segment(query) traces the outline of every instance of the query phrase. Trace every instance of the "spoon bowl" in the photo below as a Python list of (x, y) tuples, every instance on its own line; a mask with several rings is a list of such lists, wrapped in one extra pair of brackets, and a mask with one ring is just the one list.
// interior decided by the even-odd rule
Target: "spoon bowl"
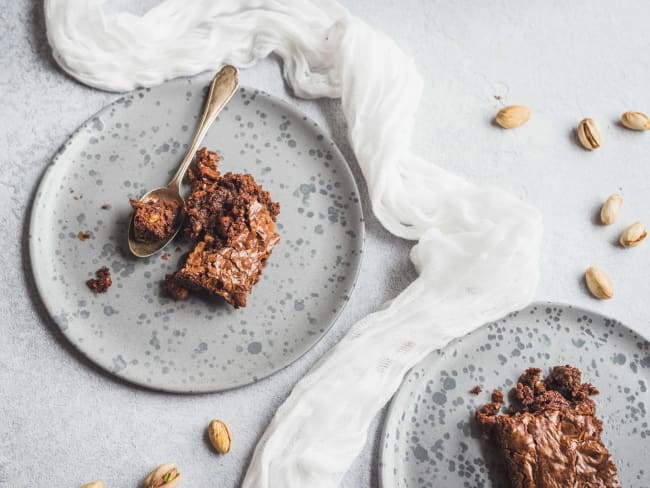
[(128, 236), (128, 246), (133, 255), (143, 258), (151, 256), (161, 250), (171, 242), (181, 229), (185, 215), (184, 208), (185, 203), (180, 193), (181, 182), (189, 166), (193, 160), (195, 154), (209, 127), (223, 108), (233, 95), (238, 85), (238, 71), (234, 66), (226, 65), (214, 77), (210, 87), (203, 114), (191, 143), (176, 173), (167, 186), (157, 188), (146, 193), (139, 201), (146, 202), (154, 199), (158, 200), (177, 201), (180, 205), (179, 209), (180, 214), (176, 221), (174, 230), (166, 238), (156, 241), (140, 241), (135, 238), (134, 225), (135, 211), (130, 220)]

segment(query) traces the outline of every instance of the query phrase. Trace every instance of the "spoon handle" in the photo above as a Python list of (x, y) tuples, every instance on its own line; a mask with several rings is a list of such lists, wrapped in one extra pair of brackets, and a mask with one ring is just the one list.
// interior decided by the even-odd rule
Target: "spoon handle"
[(187, 169), (191, 163), (198, 148), (208, 129), (223, 108), (233, 95), (238, 85), (238, 69), (231, 65), (226, 65), (216, 74), (212, 81), (202, 117), (200, 122), (197, 128), (193, 139), (181, 164), (176, 173), (168, 185), (169, 188), (177, 188), (180, 194), (180, 185)]

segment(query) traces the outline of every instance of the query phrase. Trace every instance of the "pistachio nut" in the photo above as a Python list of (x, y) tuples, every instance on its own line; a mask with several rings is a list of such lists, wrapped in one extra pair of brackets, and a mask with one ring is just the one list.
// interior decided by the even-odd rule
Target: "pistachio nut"
[(647, 237), (647, 233), (645, 225), (641, 221), (637, 221), (628, 227), (623, 231), (619, 240), (620, 244), (624, 247), (633, 247), (638, 245)]
[(610, 195), (601, 208), (600, 217), (602, 224), (606, 225), (610, 225), (614, 223), (617, 219), (619, 215), (621, 207), (623, 203), (623, 199), (617, 194)]
[(588, 117), (579, 122), (577, 130), (578, 138), (585, 149), (592, 150), (599, 148), (602, 144), (602, 137), (598, 128), (594, 121)]
[(650, 130), (650, 118), (643, 113), (639, 112), (625, 112), (621, 117), (621, 123), (627, 128), (633, 130)]
[(522, 125), (528, 121), (531, 115), (531, 111), (528, 107), (519, 105), (513, 105), (502, 108), (496, 115), (496, 122), (503, 128), (508, 129), (518, 127)]
[(605, 272), (596, 267), (589, 267), (585, 273), (585, 281), (590, 292), (595, 298), (602, 299), (610, 299), (614, 295), (612, 282)]
[(176, 468), (176, 463), (172, 462), (161, 465), (151, 472), (145, 479), (144, 484), (144, 488), (172, 488), (177, 486), (180, 480), (180, 474)]
[(230, 433), (225, 423), (217, 419), (215, 419), (210, 422), (208, 429), (208, 433), (210, 441), (216, 451), (220, 454), (225, 454), (230, 451), (231, 441)]

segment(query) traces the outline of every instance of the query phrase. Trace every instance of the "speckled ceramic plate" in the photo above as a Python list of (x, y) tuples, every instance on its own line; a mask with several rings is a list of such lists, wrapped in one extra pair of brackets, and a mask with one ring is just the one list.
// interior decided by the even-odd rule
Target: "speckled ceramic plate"
[[(189, 246), (178, 243), (150, 258), (140, 260), (129, 255), (126, 236), (130, 209), (127, 199), (168, 182), (192, 137), (210, 80), (180, 80), (152, 89), (139, 90), (113, 103), (81, 126), (62, 148), (43, 178), (34, 203), (30, 231), (31, 260), (39, 292), (52, 317), (70, 341), (92, 361), (126, 380), (157, 389), (179, 392), (217, 391), (251, 383), (285, 367), (309, 350), (327, 331), (348, 301), (357, 277), (364, 239), (364, 227), (358, 190), (348, 164), (328, 136), (315, 123), (287, 104), (257, 90), (241, 87), (209, 131), (203, 145), (222, 154), (221, 171), (249, 172), (282, 204), (277, 226), (281, 239), (245, 309), (234, 310), (220, 298), (193, 297), (180, 303), (160, 296), (160, 283), (166, 273), (173, 272)], [(106, 294), (93, 295), (84, 283), (101, 265), (111, 268), (114, 283)], [(81, 241), (77, 233), (88, 232), (91, 238)]]
[[(384, 488), (483, 487), (502, 487), (509, 486), (494, 452), (482, 439), (473, 421), (474, 410), (489, 400), (492, 389), (510, 390), (526, 367), (539, 367), (546, 371), (555, 365), (568, 363), (582, 369), (584, 381), (592, 382), (602, 392), (595, 398), (598, 414), (604, 421), (604, 442), (612, 452), (619, 469), (620, 481), (627, 488), (647, 488), (649, 477), (647, 450), (650, 446), (650, 420), (647, 410), (650, 405), (650, 343), (619, 322), (588, 311), (564, 305), (542, 303), (513, 314), (497, 322), (488, 324), (471, 334), (430, 355), (410, 371), (390, 406), (383, 433), (380, 467), (381, 484)], [(480, 385), (484, 391), (477, 396), (468, 393), (475, 385)]]

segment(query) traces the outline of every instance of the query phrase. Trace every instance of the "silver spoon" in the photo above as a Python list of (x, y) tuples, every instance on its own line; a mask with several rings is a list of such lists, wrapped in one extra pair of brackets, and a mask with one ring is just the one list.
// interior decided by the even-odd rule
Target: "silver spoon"
[(167, 186), (154, 189), (145, 194), (140, 200), (144, 202), (154, 199), (176, 200), (180, 205), (181, 214), (177, 220), (176, 227), (173, 232), (168, 238), (152, 242), (138, 242), (134, 236), (134, 219), (132, 215), (129, 227), (128, 242), (130, 251), (137, 257), (148, 257), (159, 251), (172, 241), (182, 227), (185, 202), (180, 193), (180, 186), (187, 169), (191, 163), (198, 148), (208, 129), (222, 109), (234, 94), (238, 85), (238, 71), (234, 66), (226, 65), (216, 74), (212, 82), (205, 106), (202, 118), (197, 128), (193, 139), (176, 173)]

